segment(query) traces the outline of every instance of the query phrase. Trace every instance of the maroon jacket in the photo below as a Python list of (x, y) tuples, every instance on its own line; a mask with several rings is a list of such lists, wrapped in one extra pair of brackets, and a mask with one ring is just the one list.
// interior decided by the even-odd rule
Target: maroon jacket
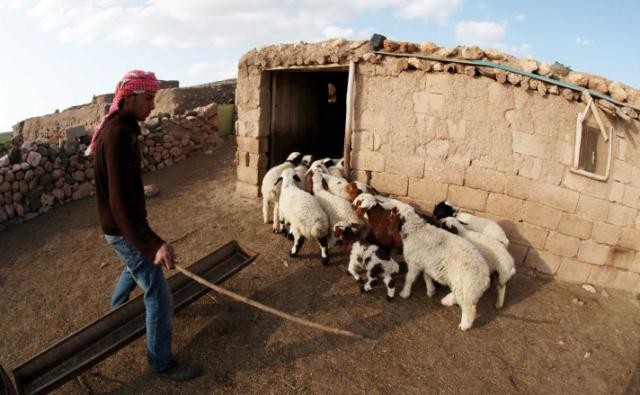
[(148, 223), (143, 185), (141, 174), (141, 156), (137, 137), (140, 133), (140, 128), (134, 116), (127, 114), (119, 113), (107, 123), (95, 143), (94, 157), (95, 181), (98, 213), (103, 232), (108, 235), (122, 235), (148, 258), (153, 259), (157, 251), (164, 242), (157, 234), (153, 232)]

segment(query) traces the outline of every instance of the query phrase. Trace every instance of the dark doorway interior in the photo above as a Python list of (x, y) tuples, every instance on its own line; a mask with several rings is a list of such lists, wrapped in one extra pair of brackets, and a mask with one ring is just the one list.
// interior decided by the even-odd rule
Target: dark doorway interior
[(343, 157), (344, 133), (346, 113), (346, 97), (348, 78), (348, 71), (278, 71), (272, 73), (270, 144), (270, 167), (284, 161), (290, 152), (298, 151), (304, 154), (311, 154), (316, 158), (330, 157), (334, 158)]

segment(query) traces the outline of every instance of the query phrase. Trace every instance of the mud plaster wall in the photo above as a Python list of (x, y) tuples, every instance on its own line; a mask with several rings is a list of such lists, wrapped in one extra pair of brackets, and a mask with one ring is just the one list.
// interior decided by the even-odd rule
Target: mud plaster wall
[(352, 151), (353, 177), (370, 183), (376, 189), (402, 198), (430, 212), (437, 201), (447, 200), (469, 211), (498, 220), (507, 232), (512, 243), (510, 250), (518, 262), (566, 280), (640, 291), (640, 167), (638, 140), (640, 129), (638, 121), (623, 121), (603, 114), (605, 124), (614, 126), (615, 133), (611, 176), (607, 182), (596, 181), (568, 171), (573, 161), (576, 115), (584, 109), (584, 104), (565, 100), (560, 96), (545, 96), (483, 78), (455, 74), (406, 71), (395, 77), (386, 75), (379, 66), (364, 64), (358, 71)]
[[(399, 59), (387, 58), (378, 63), (358, 62), (352, 140), (352, 178), (370, 182), (375, 188), (431, 211), (435, 202), (446, 199), (466, 210), (498, 220), (507, 232), (512, 243), (510, 249), (517, 262), (568, 281), (592, 283), (640, 292), (640, 156), (638, 152), (639, 124), (637, 120), (625, 120), (602, 113), (605, 123), (615, 128), (611, 174), (606, 183), (569, 172), (573, 160), (576, 114), (584, 109), (584, 104), (558, 94), (545, 94), (479, 76), (407, 69)], [(237, 193), (246, 196), (257, 196), (259, 182), (266, 171), (269, 122), (269, 77), (258, 66), (240, 67), (236, 100), (240, 117), (236, 126), (238, 145), (238, 172)]]

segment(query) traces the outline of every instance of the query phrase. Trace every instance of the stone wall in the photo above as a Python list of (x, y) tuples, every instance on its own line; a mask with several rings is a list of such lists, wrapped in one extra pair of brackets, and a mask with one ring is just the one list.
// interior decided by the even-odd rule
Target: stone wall
[[(71, 107), (60, 112), (27, 119), (14, 126), (13, 136), (22, 136), (25, 141), (33, 141), (39, 138), (47, 138), (52, 144), (57, 144), (58, 140), (65, 138), (65, 131), (70, 128), (83, 127), (88, 131), (94, 130), (108, 110), (114, 95), (110, 94), (93, 96), (91, 103)], [(233, 92), (235, 88), (235, 80), (228, 80), (216, 83), (206, 84), (198, 86), (179, 88), (179, 81), (161, 81), (161, 87), (156, 96), (156, 107), (151, 115), (155, 115), (163, 113), (182, 115), (192, 109), (214, 103), (233, 103)]]
[[(69, 201), (81, 199), (94, 193), (93, 179), (94, 173), (91, 161), (83, 155), (86, 146), (79, 141), (83, 139), (61, 140), (55, 144), (45, 138), (39, 138), (34, 141), (27, 141), (0, 158), (0, 231), (5, 229), (9, 224), (31, 219)], [(194, 109), (182, 115), (172, 115), (165, 113), (150, 118), (142, 127), (142, 133), (139, 137), (140, 145), (143, 152), (143, 171), (154, 171), (176, 163), (197, 152), (210, 150), (220, 142), (217, 132), (217, 104), (213, 103), (206, 106)]]
[(357, 61), (351, 159), (354, 178), (370, 182), (373, 187), (430, 211), (438, 200), (448, 200), (466, 210), (499, 220), (511, 239), (510, 250), (517, 262), (569, 281), (586, 282), (640, 292), (640, 155), (638, 144), (640, 129), (636, 108), (640, 105), (639, 91), (602, 78), (549, 66), (531, 59), (518, 59), (492, 51), (483, 51), (475, 47), (446, 49), (428, 43), (418, 46), (395, 47), (385, 42), (385, 50), (407, 53), (414, 52), (446, 58), (486, 59), (561, 79), (610, 95), (623, 105), (617, 106), (603, 100), (596, 100), (605, 124), (615, 129), (611, 175), (605, 183), (571, 172), (577, 115), (585, 108), (584, 97), (577, 92), (516, 74), (452, 63), (371, 54), (366, 43), (352, 43), (337, 40), (318, 44), (268, 47), (250, 52), (240, 61), (237, 94), (238, 194), (257, 197), (260, 179), (266, 170), (269, 129), (268, 68), (293, 68), (332, 63), (346, 65), (351, 60)]

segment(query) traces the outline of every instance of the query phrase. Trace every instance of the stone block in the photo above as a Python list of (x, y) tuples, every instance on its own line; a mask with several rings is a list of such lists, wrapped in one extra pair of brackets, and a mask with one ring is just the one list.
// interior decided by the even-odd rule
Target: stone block
[(385, 171), (394, 174), (417, 178), (422, 178), (424, 170), (424, 158), (415, 156), (387, 156), (385, 163)]
[[(432, 202), (439, 202), (447, 199), (449, 185), (421, 179), (409, 178), (408, 197), (412, 199), (429, 201)], [(432, 211), (433, 206), (431, 206), (428, 211)]]
[(543, 163), (542, 159), (534, 157), (522, 155), (519, 160), (515, 169), (517, 171), (516, 175), (517, 174), (528, 179), (537, 180), (541, 177), (542, 173), (542, 167)]
[(632, 166), (632, 174), (630, 184), (636, 187), (640, 187), (640, 168), (636, 167), (637, 166)]
[(515, 221), (519, 220), (521, 218), (523, 205), (523, 201), (520, 199), (501, 194), (490, 193), (487, 200), (486, 211), (489, 213), (509, 218)]
[(371, 186), (380, 192), (392, 194), (398, 196), (406, 196), (408, 191), (408, 177), (384, 173), (372, 172), (371, 177)]
[(624, 195), (622, 200), (622, 204), (629, 207), (636, 208), (640, 208), (640, 189), (626, 184), (624, 191)]
[(259, 189), (258, 185), (247, 184), (247, 183), (240, 181), (236, 181), (236, 189), (235, 191), (236, 195), (245, 198), (255, 198), (259, 197)]
[(614, 160), (612, 166), (612, 178), (617, 181), (627, 184), (631, 181), (632, 169), (631, 165), (626, 162), (619, 160)]
[(479, 189), (490, 192), (501, 193), (505, 191), (506, 178), (504, 173), (489, 169), (474, 167), (473, 166), (466, 169), (464, 183), (464, 185), (475, 189)]
[(511, 241), (521, 244), (539, 249), (543, 248), (549, 232), (548, 230), (540, 227), (522, 222), (519, 222), (515, 224), (513, 231), (509, 235)]
[(446, 161), (434, 158), (425, 157), (424, 174), (423, 178), (426, 180), (431, 180), (435, 182), (456, 185), (463, 185), (464, 180), (465, 167), (459, 164), (450, 161)]
[(378, 152), (364, 151), (357, 151), (352, 153), (352, 168), (360, 170), (367, 170), (377, 172), (383, 172), (385, 169), (385, 158), (384, 154)]
[(538, 251), (530, 248), (525, 261), (525, 265), (529, 267), (533, 268), (543, 273), (550, 274), (555, 274), (559, 267), (562, 260), (562, 258), (558, 256), (551, 253), (547, 252)]
[(592, 269), (593, 265), (587, 264), (574, 259), (566, 258), (562, 260), (556, 276), (560, 279), (569, 282), (578, 283), (582, 283), (586, 282)]
[(608, 200), (612, 202), (618, 203), (622, 203), (624, 195), (625, 189), (625, 184), (618, 182), (613, 182), (609, 191), (608, 196)]
[(487, 197), (488, 193), (484, 191), (461, 186), (451, 185), (450, 184), (447, 199), (453, 204), (462, 208), (463, 208), (481, 211), (485, 211)]
[(266, 154), (247, 154), (249, 155), (249, 159), (247, 167), (249, 167), (253, 169), (266, 169), (268, 164), (268, 158)]
[(589, 178), (583, 175), (567, 172), (562, 183), (566, 188), (576, 191), (589, 196), (601, 199), (607, 199), (610, 191), (610, 187), (608, 183)]
[(558, 186), (531, 180), (518, 176), (509, 176), (506, 187), (507, 195), (530, 201), (556, 208), (563, 211), (571, 213), (575, 212), (576, 207), (580, 196), (577, 192)]
[(65, 139), (68, 140), (74, 139), (89, 135), (89, 131), (84, 127), (86, 126), (74, 126), (76, 127), (67, 128), (65, 131)]
[(576, 256), (580, 247), (580, 239), (571, 236), (567, 236), (559, 233), (554, 232), (550, 232), (545, 243), (545, 250), (559, 256), (570, 258)]
[(524, 155), (528, 155), (540, 158), (544, 158), (547, 150), (547, 145), (545, 140), (539, 136), (515, 131), (512, 134), (512, 148), (513, 152), (519, 153)]
[(597, 266), (593, 267), (589, 275), (587, 282), (599, 286), (612, 287), (618, 275), (621, 271), (615, 268), (607, 266)]
[(236, 137), (238, 147), (237, 150), (240, 151), (248, 152), (252, 154), (257, 154), (266, 153), (268, 150), (268, 139), (264, 138), (256, 139), (257, 138), (237, 136)]
[(611, 224), (624, 227), (633, 227), (635, 219), (637, 214), (637, 210), (635, 209), (616, 204), (610, 204), (608, 215), (606, 221)]
[(249, 168), (251, 167), (237, 166), (237, 179), (248, 184), (254, 185), (258, 185), (260, 179), (259, 177), (259, 173), (257, 169)]
[(352, 151), (373, 151), (373, 135), (371, 132), (360, 130), (353, 133), (352, 138)]
[(636, 293), (640, 291), (640, 274), (632, 272), (627, 271), (618, 273), (613, 283), (614, 288)]
[(551, 207), (528, 201), (523, 202), (523, 210), (522, 217), (525, 222), (547, 228), (553, 230), (557, 228), (559, 224), (562, 212)]
[(611, 225), (606, 223), (598, 222), (593, 224), (592, 240), (602, 244), (615, 245), (618, 241), (620, 237), (622, 229), (618, 226)]
[(640, 230), (633, 228), (622, 228), (620, 238), (618, 244), (622, 247), (632, 249), (640, 252)]
[(597, 265), (604, 265), (607, 260), (609, 252), (609, 246), (596, 243), (592, 241), (582, 241), (578, 253), (578, 259), (581, 261)]
[(618, 246), (614, 246), (609, 249), (609, 253), (607, 259), (606, 265), (615, 267), (626, 270), (630, 270), (634, 263), (636, 256), (637, 252), (631, 249)]
[(577, 215), (581, 217), (589, 220), (595, 222), (603, 222), (607, 220), (609, 209), (610, 203), (604, 200), (591, 197), (582, 194), (579, 198), (578, 204), (576, 210)]
[(423, 92), (415, 92), (413, 95), (413, 100), (414, 112), (435, 115), (441, 114), (443, 108), (444, 100), (443, 95), (436, 93), (427, 92), (421, 91)]
[(581, 239), (589, 239), (592, 233), (593, 223), (580, 217), (579, 216), (565, 213), (563, 213), (558, 227), (558, 232), (565, 235), (577, 237)]

